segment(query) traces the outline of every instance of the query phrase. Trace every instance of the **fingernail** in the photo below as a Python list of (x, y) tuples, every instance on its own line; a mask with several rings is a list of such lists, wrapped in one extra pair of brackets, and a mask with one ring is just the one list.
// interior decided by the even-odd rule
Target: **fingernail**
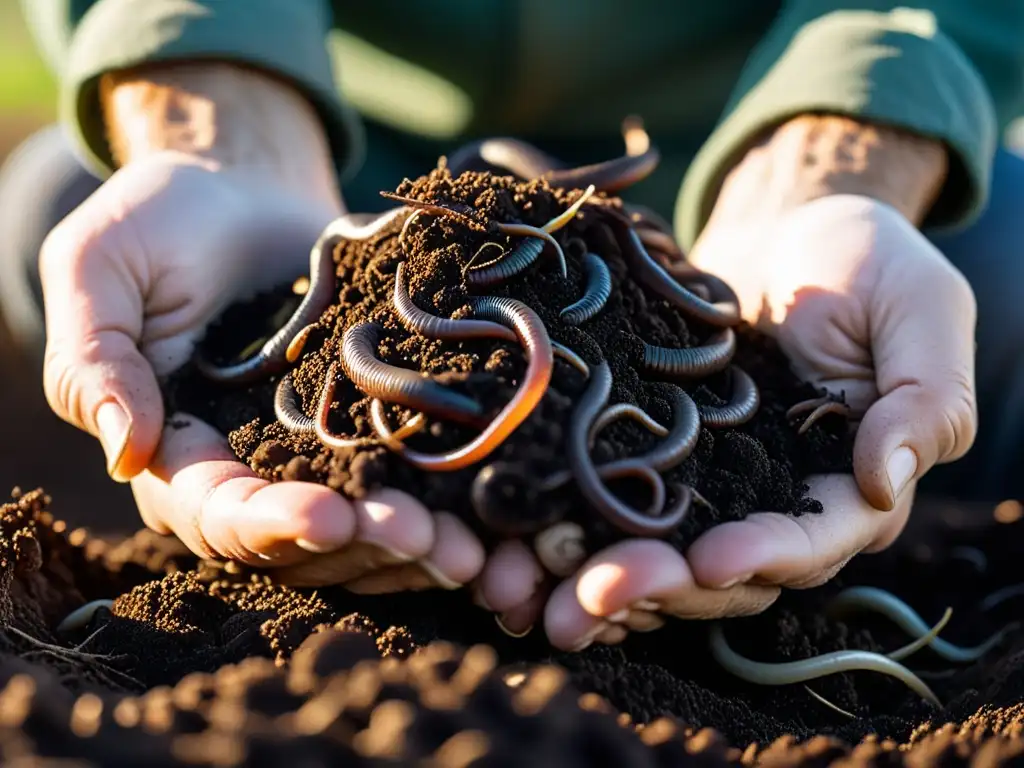
[(388, 545), (368, 537), (360, 539), (361, 542), (377, 548), (386, 554), (391, 560), (390, 564), (398, 564), (411, 562), (417, 559), (415, 556), (399, 551)]
[(900, 446), (890, 456), (886, 465), (886, 470), (892, 493), (893, 501), (897, 500), (917, 470), (918, 464), (917, 457), (914, 451), (906, 446)]
[(595, 625), (592, 629), (583, 635), (570, 649), (573, 652), (579, 652), (584, 650), (592, 644), (598, 636), (607, 630), (610, 625), (602, 621)]
[(723, 590), (731, 588), (739, 584), (749, 581), (754, 575), (750, 573), (746, 573), (738, 577), (728, 580), (713, 588)]
[(112, 401), (107, 401), (100, 406), (95, 417), (99, 438), (107, 460), (106, 468), (109, 476), (117, 482), (124, 482), (128, 479), (118, 473), (119, 467), (128, 446), (132, 430), (132, 424), (127, 414), (118, 402)]
[(506, 634), (514, 638), (522, 638), (529, 634), (532, 630), (534, 625), (532, 624), (528, 625), (524, 630), (517, 631), (507, 626), (503, 620), (503, 615), (495, 615), (495, 620), (500, 629)]
[(458, 590), (462, 585), (451, 579), (443, 573), (432, 563), (422, 559), (419, 563), (420, 567), (436, 585), (446, 590)]
[(302, 538), (295, 539), (295, 544), (302, 549), (314, 554), (326, 554), (337, 551), (346, 545), (342, 543), (337, 544), (331, 543), (314, 542), (310, 540)]
[(477, 586), (472, 591), (472, 602), (479, 607), (485, 610), (494, 613), (493, 609), (486, 600), (483, 594), (483, 590)]
[(633, 603), (631, 607), (635, 610), (653, 612), (660, 610), (660, 605), (655, 600), (643, 599)]
[(628, 608), (625, 608), (604, 617), (610, 622), (617, 624), (624, 622), (629, 616), (630, 612)]

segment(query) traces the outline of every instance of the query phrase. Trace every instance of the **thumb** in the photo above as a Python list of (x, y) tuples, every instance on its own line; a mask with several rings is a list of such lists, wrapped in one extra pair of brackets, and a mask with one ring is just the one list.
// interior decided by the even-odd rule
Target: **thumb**
[(872, 350), (879, 399), (867, 410), (859, 428), (854, 447), (854, 473), (862, 494), (877, 509), (892, 510), (900, 493), (935, 465), (961, 458), (973, 443), (977, 427), (974, 374), (976, 307), (973, 292), (964, 277), (908, 223), (893, 221), (882, 226), (896, 230), (878, 240), (890, 246), (871, 303)]
[(94, 197), (64, 220), (45, 240), (40, 255), (40, 273), (43, 286), (47, 340), (43, 374), (44, 388), (49, 405), (60, 418), (99, 438), (106, 456), (108, 474), (117, 481), (125, 482), (146, 468), (159, 442), (165, 412), (155, 373), (137, 347), (143, 329), (144, 299), (148, 292), (145, 266), (129, 262), (131, 252), (141, 260), (142, 248), (120, 249), (117, 242), (127, 222), (123, 218), (106, 216)]

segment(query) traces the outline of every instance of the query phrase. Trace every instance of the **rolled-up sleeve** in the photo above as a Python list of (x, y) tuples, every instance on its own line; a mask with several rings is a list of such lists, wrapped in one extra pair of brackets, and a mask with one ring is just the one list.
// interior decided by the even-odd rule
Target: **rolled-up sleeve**
[(766, 36), (751, 56), (722, 119), (689, 168), (677, 204), (675, 224), (686, 247), (691, 247), (708, 219), (723, 178), (758, 135), (790, 118), (805, 113), (841, 114), (904, 129), (943, 141), (951, 154), (951, 173), (927, 224), (956, 227), (971, 222), (986, 203), (992, 160), (1002, 126), (1020, 112), (1024, 59), (1024, 3), (1013, 0), (955, 0), (897, 3), (831, 0), (795, 0), (787, 3)]
[(296, 86), (316, 108), (323, 121), (342, 178), (362, 159), (363, 139), (360, 122), (339, 95), (326, 42), (332, 23), (331, 7), (326, 0), (97, 0), (83, 3), (64, 0), (23, 0), (26, 15), (39, 43), (60, 77), (60, 114), (85, 162), (102, 177), (110, 173), (114, 164), (105, 134), (99, 97), (99, 81), (104, 73), (154, 62), (213, 60), (234, 62), (261, 69)]

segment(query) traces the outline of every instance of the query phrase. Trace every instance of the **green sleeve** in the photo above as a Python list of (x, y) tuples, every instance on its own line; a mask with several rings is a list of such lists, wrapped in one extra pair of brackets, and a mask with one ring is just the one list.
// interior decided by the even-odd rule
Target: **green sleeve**
[(879, 0), (790, 0), (749, 59), (722, 119), (689, 168), (676, 206), (675, 225), (686, 247), (691, 247), (706, 222), (725, 174), (761, 132), (801, 113), (831, 113), (867, 119), (942, 140), (950, 150), (951, 168), (948, 180), (926, 223), (930, 226), (962, 226), (973, 220), (986, 204), (992, 160), (1002, 128), (1020, 111), (1024, 60), (1024, 3), (1016, 0), (950, 0), (886, 2)]
[(325, 41), (333, 23), (328, 0), (21, 0), (25, 14), (39, 46), (60, 77), (60, 114), (86, 163), (101, 176), (109, 175), (114, 165), (104, 131), (98, 93), (99, 78), (106, 72), (146, 63), (210, 59), (235, 62), (258, 68), (294, 84), (314, 105), (323, 120), (340, 175), (343, 179), (361, 159), (364, 143), (361, 125), (352, 110), (340, 99)]

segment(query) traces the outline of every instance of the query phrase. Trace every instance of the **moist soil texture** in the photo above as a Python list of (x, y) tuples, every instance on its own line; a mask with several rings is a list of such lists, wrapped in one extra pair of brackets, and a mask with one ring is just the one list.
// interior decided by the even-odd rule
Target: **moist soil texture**
[[(906, 661), (931, 684), (943, 707), (936, 710), (895, 679), (872, 672), (845, 673), (778, 687), (753, 685), (732, 677), (710, 657), (705, 622), (672, 622), (658, 632), (632, 637), (622, 645), (566, 654), (552, 652), (537, 634), (510, 639), (462, 592), (435, 591), (386, 597), (357, 596), (341, 588), (293, 589), (235, 565), (199, 561), (174, 541), (145, 531), (123, 540), (96, 539), (83, 530), (69, 531), (47, 511), (51, 501), (37, 489), (0, 506), (0, 760), (9, 765), (275, 766), (280, 765), (579, 766), (786, 765), (991, 765), (1020, 762), (1024, 752), (1024, 633), (1013, 629), (976, 661), (951, 663), (925, 648)], [(963, 528), (936, 517), (927, 531), (905, 538), (883, 554), (859, 558), (826, 587), (788, 593), (762, 615), (725, 623), (733, 648), (760, 661), (792, 661), (841, 649), (892, 650), (908, 640), (892, 623), (869, 614), (835, 618), (822, 609), (836, 592), (851, 585), (883, 587), (907, 601), (930, 623), (952, 606), (954, 617), (941, 636), (969, 647), (1024, 615), (1024, 589), (987, 602), (986, 596), (1019, 582), (1020, 517)], [(74, 627), (59, 626), (70, 611), (102, 598), (114, 601)], [(846, 715), (812, 697), (807, 688), (845, 711)]]
[[(458, 218), (422, 213), (402, 235), (405, 216), (365, 241), (344, 241), (334, 250), (336, 300), (321, 314), (291, 374), (303, 413), (314, 416), (330, 363), (340, 360), (344, 332), (368, 320), (385, 328), (374, 354), (383, 362), (425, 374), (482, 404), (486, 414), (495, 414), (513, 397), (524, 376), (528, 358), (518, 344), (490, 339), (439, 341), (406, 330), (396, 313), (393, 298), (397, 269), (402, 263), (407, 290), (417, 308), (444, 318), (470, 318), (469, 298), (486, 294), (520, 300), (539, 315), (552, 341), (570, 348), (590, 366), (606, 360), (614, 376), (609, 403), (635, 404), (664, 425), (673, 423), (667, 392), (677, 383), (701, 406), (722, 406), (730, 396), (733, 372), (727, 368), (707, 376), (684, 378), (669, 384), (643, 370), (643, 343), (679, 349), (706, 345), (719, 329), (683, 312), (636, 281), (623, 256), (621, 240), (609, 225), (609, 209), (622, 210), (621, 200), (595, 194), (568, 225), (554, 233), (565, 254), (568, 274), (563, 278), (550, 246), (529, 268), (510, 279), (484, 289), (466, 285), (466, 267), (490, 260), (524, 240), (493, 232), (494, 221), (543, 226), (581, 196), (582, 190), (551, 189), (544, 180), (522, 181), (485, 172), (465, 172), (454, 179), (443, 164), (426, 176), (400, 184), (395, 193), (467, 213), (475, 228)], [(380, 486), (400, 487), (432, 509), (450, 510), (464, 519), (488, 544), (505, 535), (533, 533), (560, 520), (574, 520), (583, 526), (590, 551), (624, 534), (591, 510), (573, 483), (542, 493), (542, 479), (568, 467), (565, 446), (574, 408), (589, 384), (585, 374), (556, 356), (553, 376), (541, 402), (515, 432), (482, 461), (455, 472), (421, 471), (374, 439), (354, 448), (330, 450), (313, 435), (291, 434), (274, 415), (275, 375), (245, 387), (214, 384), (189, 366), (164, 387), (171, 408), (199, 416), (229, 435), (234, 452), (265, 479), (319, 481), (355, 499)], [(813, 473), (850, 471), (852, 442), (846, 417), (828, 414), (800, 435), (804, 415), (787, 419), (789, 407), (822, 394), (794, 377), (782, 352), (765, 336), (741, 325), (732, 363), (748, 373), (760, 389), (761, 403), (755, 417), (737, 428), (702, 429), (695, 448), (685, 461), (661, 473), (665, 481), (687, 484), (699, 494), (680, 526), (667, 538), (681, 550), (708, 527), (764, 509), (797, 514), (818, 512), (821, 506), (807, 495), (803, 478)], [(298, 301), (284, 289), (229, 308), (204, 343), (206, 357), (218, 364), (237, 362), (280, 327)], [(369, 397), (340, 373), (327, 425), (335, 435), (372, 439)], [(635, 421), (622, 419), (599, 433), (590, 454), (595, 465), (651, 451), (660, 440)], [(602, 311), (576, 327), (561, 320), (560, 311), (580, 299), (586, 281), (582, 259), (590, 251), (607, 263), (613, 289)], [(432, 417), (428, 428), (405, 441), (412, 448), (431, 453), (450, 451), (472, 439), (480, 430)], [(629, 479), (608, 482), (613, 492), (634, 508), (645, 509), (650, 493), (641, 482)], [(388, 404), (392, 430), (414, 417), (415, 411)], [(482, 502), (472, 503), (473, 480), (490, 472)], [(673, 254), (651, 251), (662, 263), (673, 267)]]

